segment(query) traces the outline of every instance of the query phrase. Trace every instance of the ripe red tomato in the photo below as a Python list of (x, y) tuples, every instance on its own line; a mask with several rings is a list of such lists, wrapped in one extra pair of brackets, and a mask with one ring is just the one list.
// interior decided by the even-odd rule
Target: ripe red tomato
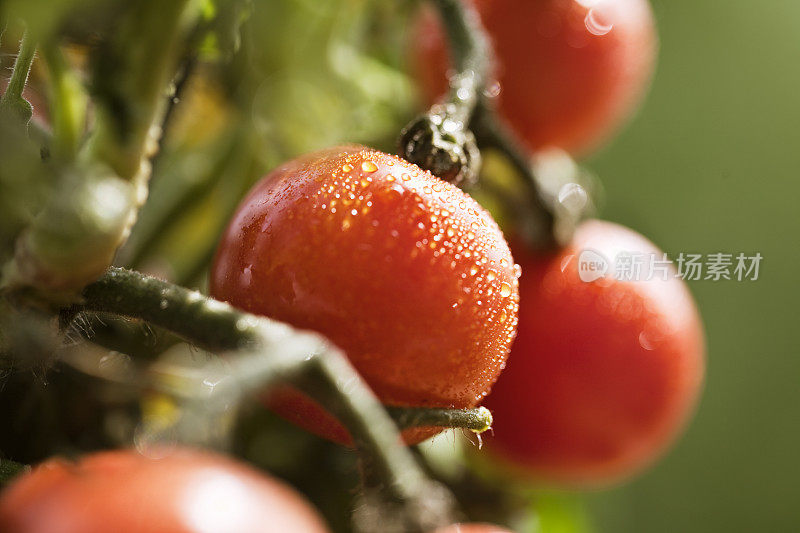
[(434, 533), (513, 533), (510, 531), (501, 527), (489, 524), (474, 523), (472, 524), (456, 524), (442, 528), (436, 530)]
[[(460, 189), (399, 158), (359, 146), (345, 146), (314, 153), (281, 166), (256, 185), (238, 209), (221, 242), (211, 273), (211, 294), (242, 309), (322, 333), (346, 352), (351, 362), (385, 404), (401, 406), (430, 406), (464, 408), (474, 406), (484, 397), (502, 369), (515, 332), (518, 303), (517, 277), (513, 260), (501, 232), (488, 213)], [(339, 442), (350, 443), (349, 434), (322, 407), (291, 388), (273, 392), (268, 403), (280, 415), (313, 432)], [(437, 433), (438, 429), (426, 428), (405, 431), (406, 442), (417, 442)]]
[(156, 533), (258, 533), (298, 531), (320, 533), (328, 531), (317, 514), (303, 498), (284, 484), (223, 456), (190, 449), (164, 449), (161, 459), (147, 458), (132, 450), (109, 451), (92, 454), (75, 463), (57, 459), (47, 461), (13, 483), (0, 497), (0, 530), (6, 533)]
[[(494, 414), (494, 434), (486, 438), (489, 451), (520, 471), (548, 481), (576, 485), (594, 485), (607, 483), (635, 472), (658, 456), (681, 430), (697, 400), (704, 371), (704, 342), (701, 322), (685, 282), (675, 277), (674, 270), (649, 269), (649, 254), (662, 261), (662, 253), (641, 235), (621, 226), (601, 221), (588, 221), (579, 228), (571, 245), (552, 257), (537, 256), (521, 247), (513, 248), (524, 272), (520, 282), (521, 307), (518, 334), (506, 369), (485, 404)], [(615, 271), (612, 263), (619, 253), (643, 254), (638, 261), (645, 263), (638, 281), (620, 281), (622, 269)], [(587, 282), (604, 271), (604, 265), (608, 265), (607, 275)], [(583, 267), (583, 275), (579, 275), (579, 262)]]
[[(573, 154), (584, 152), (594, 147), (612, 133), (634, 110), (646, 88), (655, 62), (657, 39), (652, 13), (647, 0), (472, 0), (494, 43), (496, 61), (495, 73), (501, 88), (497, 103), (502, 114), (532, 150), (557, 146)], [(427, 11), (415, 35), (415, 72), (428, 99), (432, 102), (447, 91), (446, 73), (450, 65), (443, 33), (436, 17)]]

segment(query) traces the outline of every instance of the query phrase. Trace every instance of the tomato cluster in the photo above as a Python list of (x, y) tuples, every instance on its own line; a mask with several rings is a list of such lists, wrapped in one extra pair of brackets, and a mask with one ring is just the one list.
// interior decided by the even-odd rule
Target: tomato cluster
[[(699, 316), (686, 286), (669, 270), (665, 278), (646, 273), (638, 280), (615, 279), (610, 273), (588, 281), (579, 274), (584, 252), (609, 261), (620, 252), (661, 256), (661, 252), (641, 235), (617, 225), (592, 220), (580, 227), (569, 245), (550, 254), (534, 253), (524, 241), (513, 242), (514, 257), (501, 231), (488, 212), (463, 191), (404, 160), (363, 146), (347, 145), (312, 153), (285, 163), (262, 179), (242, 202), (221, 239), (211, 270), (210, 295), (244, 310), (321, 333), (341, 348), (381, 401), (390, 406), (465, 408), (484, 404), (494, 412), (494, 433), (486, 439), (490, 455), (519, 474), (571, 486), (602, 484), (632, 474), (655, 459), (678, 434), (696, 403), (704, 371), (704, 340)], [(657, 42), (647, 0), (472, 0), (496, 47), (499, 110), (532, 151), (554, 145), (576, 154), (598, 144), (632, 111), (650, 76)], [(314, 510), (283, 484), (229, 460), (209, 453), (179, 448), (158, 450), (158, 460), (127, 450), (94, 454), (76, 463), (52, 460), (24, 476), (0, 497), (0, 530), (10, 533), (91, 533), (109, 530), (169, 533), (197, 531), (327, 531)], [(309, 431), (341, 443), (353, 443), (345, 428), (321, 405), (292, 387), (268, 390), (263, 401), (277, 413)], [(421, 84), (431, 101), (446, 91), (448, 63), (443, 36), (434, 18), (422, 19), (416, 49)], [(484, 524), (463, 524), (441, 529), (437, 533), (503, 533), (501, 528)], [(441, 427), (404, 430), (405, 441), (411, 445), (440, 432)]]

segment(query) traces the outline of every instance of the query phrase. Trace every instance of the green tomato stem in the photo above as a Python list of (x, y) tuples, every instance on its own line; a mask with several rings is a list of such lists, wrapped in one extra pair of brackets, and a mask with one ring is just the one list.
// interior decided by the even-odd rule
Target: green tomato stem
[(490, 429), (492, 422), (492, 416), (490, 411), (483, 407), (468, 409), (449, 409), (427, 408), (397, 407), (387, 407), (389, 413), (400, 428), (421, 427), (451, 427), (467, 429), (476, 433), (481, 433)]
[[(530, 157), (514, 133), (498, 119), (493, 110), (481, 106), (474, 119), (473, 127), (479, 146), (483, 149), (489, 148), (494, 149), (505, 156), (517, 172), (527, 193), (526, 202), (522, 203), (521, 209), (515, 209), (518, 220), (518, 226), (523, 237), (528, 243), (541, 250), (551, 249), (558, 246), (554, 230), (556, 219), (553, 207), (546, 202), (541, 186), (540, 177), (536, 175)], [(509, 200), (506, 204), (517, 205)]]
[(6, 88), (5, 92), (0, 99), (0, 109), (12, 111), (19, 115), (26, 124), (32, 115), (32, 107), (22, 96), (30, 71), (35, 54), (36, 47), (27, 29), (23, 35), (20, 45), (19, 52), (15, 61), (11, 77)]
[(88, 103), (88, 97), (85, 93), (75, 73), (69, 68), (61, 51), (57, 45), (51, 43), (43, 48), (43, 52), (50, 76), (51, 119), (53, 127), (53, 137), (51, 144), (56, 156), (63, 159), (72, 160), (77, 154), (86, 123), (86, 114)]
[[(111, 268), (99, 280), (84, 288), (81, 303), (70, 310), (104, 312), (143, 320), (166, 329), (202, 349), (214, 352), (234, 351), (236, 355), (231, 361), (233, 379), (217, 393), (255, 390), (279, 381), (292, 383), (332, 412), (348, 429), (361, 455), (382, 482), (382, 492), (405, 530), (419, 531), (450, 523), (452, 502), (448, 492), (427, 479), (407, 448), (402, 445), (396, 425), (341, 351), (318, 334), (298, 331), (284, 324), (237, 310), (229, 305), (201, 295), (197, 292), (129, 270)], [(178, 387), (170, 393), (179, 395), (182, 388)]]
[(468, 124), (485, 88), (488, 78), (491, 59), (493, 53), (486, 33), (475, 11), (462, 0), (435, 0), (434, 3), (438, 10), (446, 31), (453, 57), (456, 74), (451, 77), (449, 101), (455, 105), (454, 112), (448, 117), (463, 124)]

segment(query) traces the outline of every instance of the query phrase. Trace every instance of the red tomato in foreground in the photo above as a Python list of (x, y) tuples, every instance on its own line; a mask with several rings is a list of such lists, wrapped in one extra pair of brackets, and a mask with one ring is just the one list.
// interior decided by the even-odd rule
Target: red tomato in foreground
[[(558, 147), (574, 154), (592, 149), (616, 130), (637, 106), (649, 81), (656, 57), (657, 39), (652, 12), (647, 0), (473, 0), (494, 45), (496, 60), (495, 74), (500, 84), (498, 103), (501, 113), (531, 150)], [(437, 18), (427, 11), (415, 35), (415, 70), (430, 103), (447, 92), (446, 74), (450, 66), (444, 35)]]
[(189, 533), (283, 533), (289, 532), (322, 533), (328, 531), (315, 511), (300, 495), (282, 483), (228, 458), (206, 452), (186, 449), (165, 449), (161, 459), (149, 459), (132, 450), (111, 451), (92, 454), (75, 463), (58, 459), (47, 461), (13, 483), (0, 497), (0, 530), (4, 533)]
[[(359, 146), (345, 146), (311, 154), (281, 166), (256, 185), (238, 209), (221, 242), (211, 274), (211, 294), (242, 309), (322, 333), (345, 351), (351, 361), (385, 405), (472, 408), (485, 396), (503, 368), (515, 330), (518, 305), (517, 278), (512, 257), (499, 228), (484, 209), (461, 190), (399, 158)], [(279, 414), (310, 431), (339, 442), (351, 442), (345, 429), (320, 406), (293, 389), (281, 389), (270, 395), (269, 406)], [(434, 427), (405, 431), (406, 442), (415, 443), (438, 432)]]
[(491, 524), (480, 524), (476, 523), (474, 524), (456, 524), (442, 528), (436, 530), (434, 533), (512, 533), (511, 531)]
[[(518, 335), (505, 371), (484, 404), (494, 415), (494, 433), (485, 439), (490, 452), (516, 470), (546, 481), (575, 485), (601, 485), (632, 474), (655, 459), (675, 439), (696, 404), (704, 370), (704, 341), (700, 319), (686, 284), (670, 272), (653, 269), (653, 279), (647, 281), (649, 254), (661, 261), (663, 253), (638, 233), (608, 222), (590, 221), (580, 226), (571, 245), (554, 256), (542, 257), (515, 246), (516, 257), (524, 271), (520, 283), (521, 308)], [(614, 264), (617, 254), (627, 252), (644, 258), (639, 281), (617, 281)], [(604, 263), (608, 268), (606, 276), (589, 281), (603, 272)]]

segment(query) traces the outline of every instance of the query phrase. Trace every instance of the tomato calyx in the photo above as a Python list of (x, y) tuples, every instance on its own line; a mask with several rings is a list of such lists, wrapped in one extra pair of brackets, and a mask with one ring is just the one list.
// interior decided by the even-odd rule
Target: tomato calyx
[(452, 103), (434, 105), (429, 112), (418, 117), (403, 129), (399, 139), (400, 151), (406, 160), (431, 172), (439, 178), (464, 188), (475, 185), (481, 164), (481, 157), (474, 135), (463, 123), (450, 117), (456, 115), (456, 106)]
[(463, 188), (475, 186), (482, 162), (475, 137), (469, 128), (472, 117), (481, 99), (488, 81), (492, 49), (480, 20), (473, 8), (460, 0), (444, 0), (435, 3), (442, 22), (446, 28), (456, 61), (456, 73), (449, 78), (449, 93), (445, 101), (434, 105), (425, 113), (414, 119), (402, 130), (399, 140), (399, 154), (406, 160), (444, 180)]

